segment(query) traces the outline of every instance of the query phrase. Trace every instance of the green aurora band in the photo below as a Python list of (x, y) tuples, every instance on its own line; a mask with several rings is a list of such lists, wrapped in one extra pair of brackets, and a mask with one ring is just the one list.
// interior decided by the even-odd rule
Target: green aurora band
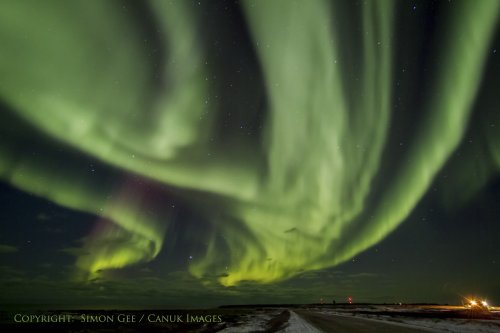
[[(456, 1), (440, 23), (433, 49), (441, 65), (433, 67), (424, 91), (425, 102), (418, 106), (420, 116), (411, 140), (382, 189), (373, 185), (382, 168), (393, 109), (391, 105), (395, 58), (394, 23), (398, 14), (396, 1), (367, 1), (355, 7), (358, 12), (345, 12), (346, 1), (243, 1), (241, 5), (263, 77), (267, 99), (262, 131), (257, 138), (243, 140), (236, 136), (222, 145), (217, 138), (220, 104), (212, 97), (211, 79), (219, 70), (206, 64), (207, 51), (196, 7), (186, 1), (149, 1), (159, 36), (168, 53), (156, 63), (145, 48), (142, 33), (130, 12), (120, 10), (119, 1), (13, 1), (0, 3), (0, 97), (4, 105), (0, 127), (0, 177), (11, 185), (69, 208), (94, 214), (99, 220), (108, 221), (83, 244), (87, 253), (77, 258), (78, 278), (92, 279), (105, 270), (153, 260), (161, 251), (172, 216), (165, 203), (171, 192), (205, 213), (208, 225), (206, 255), (191, 262), (190, 273), (209, 283), (211, 275), (227, 287), (246, 280), (266, 283), (282, 280), (303, 272), (338, 265), (379, 242), (405, 220), (463, 140), (479, 89), (489, 48), (500, 13), (500, 0)], [(500, 133), (491, 129), (484, 135), (492, 166), (485, 166), (485, 178), (500, 166)], [(83, 164), (92, 157), (107, 167), (96, 177)], [(347, 56), (345, 41), (358, 52), (352, 57)], [(135, 177), (143, 178), (144, 186), (126, 180)], [(26, 147), (44, 154), (26, 154)]]

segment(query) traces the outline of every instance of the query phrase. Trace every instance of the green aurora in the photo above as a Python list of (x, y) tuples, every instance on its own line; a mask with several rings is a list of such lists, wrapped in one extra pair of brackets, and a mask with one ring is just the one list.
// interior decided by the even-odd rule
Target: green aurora
[[(366, 1), (350, 5), (347, 1), (242, 1), (240, 5), (256, 60), (246, 68), (261, 73), (233, 95), (227, 82), (220, 82), (225, 70), (224, 61), (217, 61), (204, 37), (206, 20), (193, 2), (149, 0), (156, 40), (147, 39), (145, 29), (132, 10), (124, 11), (120, 1), (1, 1), (0, 5), (0, 98), (3, 104), (0, 126), (0, 178), (15, 187), (74, 210), (90, 213), (99, 221), (97, 230), (87, 237), (75, 265), (75, 279), (86, 281), (105, 276), (107, 271), (154, 260), (166, 245), (168, 229), (175, 217), (169, 207), (170, 198), (177, 198), (204, 217), (204, 255), (192, 259), (188, 271), (206, 285), (234, 286), (246, 281), (269, 283), (341, 264), (381, 241), (404, 221), (429, 190), (437, 174), (446, 167), (456, 181), (447, 186), (452, 197), (457, 187), (464, 200), (480, 189), (500, 168), (500, 135), (488, 124), (499, 121), (499, 101), (494, 86), (484, 88), (483, 76), (500, 15), (500, 0), (456, 1), (442, 12), (429, 47), (435, 60), (425, 73), (403, 76), (402, 83), (420, 82), (417, 89), (403, 91), (409, 101), (420, 100), (411, 106), (414, 115), (403, 153), (392, 154), (390, 132), (399, 118), (392, 102), (401, 38), (398, 16), (402, 6), (394, 1)], [(496, 111), (484, 112), (474, 126), (484, 137), (476, 146), (487, 151), (485, 159), (472, 161), (470, 167), (481, 171), (475, 179), (467, 178), (467, 166), (453, 164), (453, 154), (460, 146), (469, 127), (480, 88), (493, 91), (487, 96)], [(251, 136), (223, 126), (226, 113), (232, 112), (235, 127), (255, 126)], [(102, 166), (100, 174), (81, 166), (91, 157)], [(26, 146), (43, 154), (26, 154)], [(419, 27), (408, 26), (408, 31), (418, 31)]]

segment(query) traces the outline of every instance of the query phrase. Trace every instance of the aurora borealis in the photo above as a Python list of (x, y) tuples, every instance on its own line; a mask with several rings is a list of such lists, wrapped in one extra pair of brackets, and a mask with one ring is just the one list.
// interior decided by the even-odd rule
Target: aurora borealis
[[(500, 100), (498, 96), (500, 0), (460, 1), (264, 1), (217, 2), (201, 1), (17, 1), (0, 1), (0, 180), (6, 197), (22, 198), (37, 220), (68, 229), (56, 249), (73, 260), (61, 280), (78, 288), (75, 294), (114, 283), (133, 290), (135, 284), (124, 278), (135, 269), (144, 271), (158, 289), (162, 284), (189, 289), (195, 284), (199, 295), (239, 296), (250, 301), (256, 288), (307, 289), (310, 275), (336, 288), (334, 271), (375, 247), (430, 205), (439, 220), (459, 219), (457, 212), (479, 210), (483, 221), (494, 221), (499, 212), (487, 214), (498, 200), (498, 172), (500, 168)], [(13, 258), (22, 254), (17, 236), (16, 205), (4, 206), (0, 252), (4, 271), (13, 271)], [(445, 247), (460, 259), (465, 225), (457, 222), (456, 240)], [(488, 224), (486, 240), (475, 240), (472, 247), (498, 238), (498, 226)], [(65, 218), (46, 216), (35, 207), (49, 205)], [(498, 259), (499, 250), (491, 250), (488, 263)], [(56, 272), (66, 259), (48, 264)], [(32, 279), (15, 278), (19, 286)], [(423, 231), (412, 236), (426, 239)], [(47, 283), (36, 288), (50, 290)]]

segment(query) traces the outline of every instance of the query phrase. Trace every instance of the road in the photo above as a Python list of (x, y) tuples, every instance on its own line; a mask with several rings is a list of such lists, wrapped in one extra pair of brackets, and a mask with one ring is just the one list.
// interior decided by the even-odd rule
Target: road
[(289, 311), (290, 313), (290, 317), (288, 321), (288, 327), (284, 330), (279, 332), (286, 333), (306, 333), (304, 332), (313, 333), (322, 333), (323, 331), (318, 329), (306, 320), (305, 320), (298, 315), (295, 311)]
[(294, 310), (295, 313), (321, 331), (327, 333), (418, 333), (429, 332), (429, 330), (415, 328), (411, 328), (399, 325), (368, 319), (344, 316), (334, 315), (330, 314), (326, 315), (318, 312), (306, 310)]

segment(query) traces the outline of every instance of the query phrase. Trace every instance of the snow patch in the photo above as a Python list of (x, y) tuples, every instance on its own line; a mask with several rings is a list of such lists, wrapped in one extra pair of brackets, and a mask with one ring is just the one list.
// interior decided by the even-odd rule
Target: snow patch
[(307, 322), (307, 321), (303, 319), (293, 311), (290, 311), (290, 317), (288, 321), (288, 326), (283, 330), (282, 330), (278, 332), (289, 333), (301, 333), (305, 332), (314, 333), (321, 333), (324, 331), (319, 330), (315, 327)]

